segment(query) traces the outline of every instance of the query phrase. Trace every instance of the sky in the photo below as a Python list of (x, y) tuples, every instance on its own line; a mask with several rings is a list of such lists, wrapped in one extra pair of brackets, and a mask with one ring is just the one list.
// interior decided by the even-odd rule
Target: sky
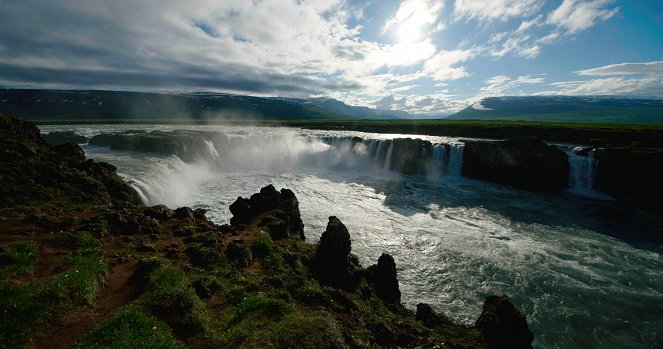
[(211, 91), (261, 96), (302, 97), (331, 97), (350, 104), (383, 109), (404, 110), (421, 116), (451, 114), (485, 97), (511, 95), (618, 95), (663, 97), (663, 0), (407, 0), (403, 1), (295, 0), (212, 1), (208, 0), (3, 0), (0, 6), (0, 86), (16, 88), (95, 89), (171, 92)]

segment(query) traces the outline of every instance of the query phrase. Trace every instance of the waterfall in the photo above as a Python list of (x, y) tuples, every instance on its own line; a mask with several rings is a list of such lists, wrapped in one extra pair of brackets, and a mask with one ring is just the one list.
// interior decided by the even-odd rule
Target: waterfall
[(594, 149), (586, 149), (579, 147), (573, 148), (569, 147), (565, 149), (569, 160), (570, 171), (568, 185), (570, 191), (579, 194), (584, 194), (591, 193), (593, 188), (593, 182), (598, 162), (594, 157)]
[(393, 142), (390, 142), (386, 157), (384, 167), (385, 169), (389, 169), (391, 168), (391, 164), (393, 153)]
[(464, 144), (460, 143), (456, 144), (452, 144), (449, 149), (447, 164), (445, 173), (449, 176), (454, 177), (461, 177), (462, 166), (463, 162), (463, 158)]

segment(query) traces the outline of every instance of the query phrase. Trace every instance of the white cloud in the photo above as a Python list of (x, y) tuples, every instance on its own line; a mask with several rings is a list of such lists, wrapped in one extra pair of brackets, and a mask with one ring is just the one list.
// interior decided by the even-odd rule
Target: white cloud
[(521, 22), (520, 26), (516, 29), (516, 32), (523, 32), (531, 28), (540, 24), (543, 17), (542, 15), (538, 15), (538, 16), (528, 21), (525, 21)]
[(623, 63), (610, 65), (584, 70), (577, 71), (576, 73), (580, 75), (593, 76), (627, 75), (642, 74), (663, 75), (663, 61), (653, 61), (655, 62), (635, 63)]
[[(444, 2), (440, 0), (406, 0), (401, 2), (399, 8), (394, 16), (386, 21), (382, 29), (382, 35), (392, 30), (396, 31), (400, 42), (411, 42), (419, 40), (424, 35), (423, 30), (427, 27), (437, 22), (439, 13), (443, 9)], [(438, 31), (444, 29), (444, 24), (441, 23), (433, 30)]]
[(612, 7), (613, 0), (593, 0), (589, 1), (571, 0), (564, 0), (560, 6), (551, 13), (548, 18), (548, 23), (556, 26), (565, 30), (569, 33), (576, 33), (587, 29), (595, 25), (597, 21), (605, 21), (609, 19), (619, 12), (619, 7)]
[(663, 79), (658, 77), (642, 78), (633, 78), (629, 79), (621, 77), (606, 78), (594, 79), (586, 81), (577, 81), (557, 82), (550, 85), (560, 89), (539, 92), (535, 95), (632, 95), (653, 96), (663, 94)]
[(525, 17), (530, 15), (536, 13), (543, 4), (543, 0), (456, 0), (454, 6), (454, 12), (458, 18), (462, 18), (482, 20), (499, 20), (504, 21), (513, 17)]
[(441, 51), (426, 61), (423, 67), (423, 73), (431, 76), (434, 80), (439, 81), (455, 80), (469, 76), (469, 74), (463, 66), (456, 66), (459, 64), (475, 57), (476, 55), (476, 51), (472, 49), (464, 50)]
[(502, 57), (510, 53), (512, 53), (525, 58), (534, 58), (538, 56), (541, 49), (539, 45), (534, 44), (532, 38), (528, 35), (517, 32), (514, 32), (499, 48), (496, 47), (491, 50), (491, 55), (495, 57)]
[(512, 91), (520, 86), (529, 84), (530, 85), (544, 83), (544, 77), (537, 77), (529, 75), (520, 76), (514, 79), (508, 76), (502, 75), (495, 76), (485, 81), (486, 85), (480, 89), (480, 97), (497, 96), (505, 95), (508, 91)]

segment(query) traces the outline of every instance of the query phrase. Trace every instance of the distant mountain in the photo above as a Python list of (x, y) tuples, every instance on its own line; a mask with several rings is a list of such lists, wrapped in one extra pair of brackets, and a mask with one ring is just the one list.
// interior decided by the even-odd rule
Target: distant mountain
[(625, 98), (610, 96), (527, 96), (525, 97), (494, 97), (486, 98), (448, 117), (449, 119), (478, 120), (517, 120), (559, 122), (619, 123), (642, 124), (663, 124), (663, 99), (649, 98)]
[(25, 89), (0, 89), (0, 113), (13, 115), (32, 120), (121, 119), (131, 118), (144, 119), (174, 119), (191, 118), (200, 120), (229, 119), (299, 120), (304, 119), (387, 119), (412, 117), (407, 113), (402, 111), (380, 110), (347, 105), (331, 98), (314, 98), (308, 99), (248, 96), (219, 93), (158, 93), (88, 90), (47, 90)]

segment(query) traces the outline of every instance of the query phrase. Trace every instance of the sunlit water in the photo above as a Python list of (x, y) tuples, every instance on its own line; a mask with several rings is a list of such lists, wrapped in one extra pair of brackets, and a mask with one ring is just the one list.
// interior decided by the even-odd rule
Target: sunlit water
[[(506, 293), (523, 312), (536, 336), (534, 344), (538, 348), (646, 348), (663, 346), (663, 274), (662, 245), (647, 235), (658, 230), (602, 194), (592, 191), (579, 183), (588, 180), (585, 172), (571, 174), (569, 192), (555, 194), (532, 193), (460, 177), (458, 147), (441, 155), (439, 147), (432, 151), (445, 163), (418, 176), (405, 176), (385, 169), (385, 164), (370, 160), (370, 155), (379, 151), (379, 139), (389, 139), (395, 135), (385, 135), (273, 128), (204, 126), (121, 126), (46, 126), (43, 131), (71, 129), (86, 135), (134, 129), (218, 129), (237, 141), (232, 149), (218, 151), (210, 144), (209, 153), (192, 163), (185, 163), (175, 156), (113, 151), (106, 148), (83, 145), (88, 157), (115, 164), (120, 174), (136, 188), (146, 202), (207, 209), (209, 217), (219, 224), (227, 223), (231, 215), (227, 207), (239, 196), (247, 197), (266, 184), (293, 189), (298, 197), (308, 241), (318, 241), (330, 215), (338, 216), (347, 226), (352, 236), (352, 249), (365, 266), (375, 263), (382, 252), (388, 252), (395, 257), (404, 304), (412, 307), (421, 302), (429, 303), (457, 322), (472, 324), (478, 316), (485, 296)], [(592, 159), (571, 158), (574, 170), (586, 165), (593, 172)], [(352, 149), (347, 137), (354, 135), (373, 140)], [(433, 143), (458, 144), (456, 139), (427, 137)]]

